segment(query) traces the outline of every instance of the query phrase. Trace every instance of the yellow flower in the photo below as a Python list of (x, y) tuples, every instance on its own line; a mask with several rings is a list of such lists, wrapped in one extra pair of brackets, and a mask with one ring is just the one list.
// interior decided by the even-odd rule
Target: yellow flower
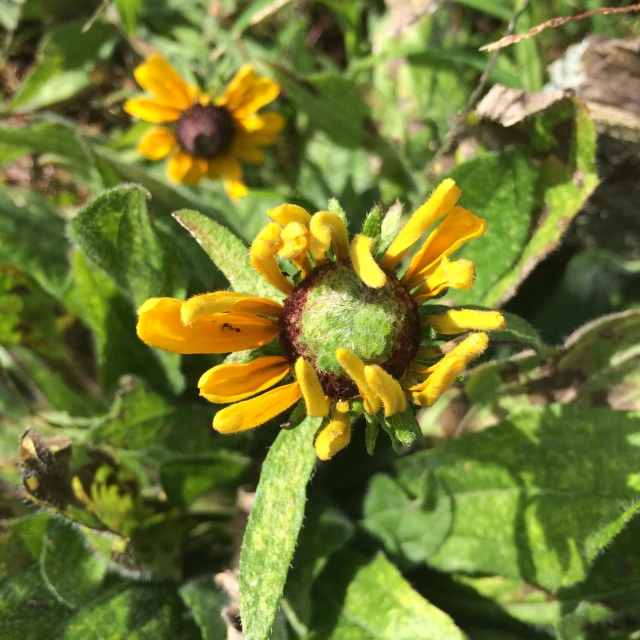
[[(312, 215), (297, 205), (284, 204), (268, 212), (273, 221), (258, 234), (250, 249), (250, 261), (258, 273), (287, 296), (283, 304), (229, 290), (208, 293), (182, 301), (166, 298), (149, 299), (139, 310), (138, 335), (146, 344), (178, 353), (225, 353), (269, 346), (269, 353), (245, 363), (223, 363), (204, 373), (199, 382), (200, 394), (211, 402), (230, 405), (218, 411), (212, 424), (220, 433), (233, 433), (257, 427), (303, 400), (307, 415), (325, 417), (314, 446), (320, 459), (329, 459), (351, 441), (351, 418), (364, 412), (368, 425), (380, 425), (401, 443), (406, 425), (416, 424), (410, 403), (428, 408), (455, 380), (465, 367), (488, 347), (488, 331), (506, 326), (499, 312), (427, 306), (421, 315), (418, 307), (451, 287), (469, 290), (475, 277), (473, 263), (467, 260), (450, 261), (449, 256), (462, 245), (486, 232), (486, 222), (456, 204), (461, 192), (452, 179), (444, 180), (427, 202), (418, 209), (377, 261), (374, 257), (376, 239), (358, 233), (351, 242), (340, 216), (325, 210)], [(439, 221), (400, 277), (394, 271), (405, 255), (429, 228)], [(298, 271), (293, 279), (282, 273), (276, 258), (289, 260)]]
[(151, 128), (143, 136), (138, 147), (139, 152), (150, 160), (159, 160), (169, 156), (167, 171), (169, 179), (174, 182), (197, 185), (203, 177), (221, 179), (230, 198), (235, 200), (247, 194), (239, 159), (259, 164), (264, 157), (260, 147), (273, 144), (284, 125), (284, 119), (275, 112), (257, 113), (259, 109), (275, 100), (280, 91), (279, 85), (270, 79), (257, 77), (250, 65), (243, 66), (229, 83), (223, 96), (215, 100), (203, 95), (196, 86), (185, 83), (178, 73), (162, 56), (154, 54), (135, 69), (134, 74), (139, 85), (152, 95), (129, 99), (124, 105), (124, 111), (149, 123), (172, 125)]

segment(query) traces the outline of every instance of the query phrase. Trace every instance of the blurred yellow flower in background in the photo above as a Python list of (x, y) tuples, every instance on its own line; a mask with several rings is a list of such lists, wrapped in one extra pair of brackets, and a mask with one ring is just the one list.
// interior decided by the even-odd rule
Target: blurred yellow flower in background
[(244, 183), (240, 160), (259, 164), (263, 158), (261, 147), (273, 144), (285, 125), (282, 116), (274, 112), (256, 113), (263, 107), (277, 99), (281, 87), (272, 80), (256, 76), (251, 65), (244, 65), (230, 81), (223, 96), (214, 100), (202, 94), (198, 87), (186, 83), (179, 74), (162, 56), (154, 54), (135, 69), (134, 74), (139, 85), (152, 95), (128, 99), (123, 109), (131, 115), (150, 123), (171, 125), (150, 128), (143, 136), (138, 145), (139, 152), (150, 160), (158, 160), (168, 157), (167, 174), (172, 182), (196, 185), (205, 177), (215, 180), (222, 180), (226, 191), (231, 199), (236, 200), (247, 194), (248, 189)]

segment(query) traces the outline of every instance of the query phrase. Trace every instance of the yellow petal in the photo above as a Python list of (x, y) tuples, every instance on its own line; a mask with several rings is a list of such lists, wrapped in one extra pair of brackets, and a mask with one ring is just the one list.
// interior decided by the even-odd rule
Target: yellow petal
[(267, 78), (258, 78), (252, 84), (244, 93), (240, 99), (238, 104), (232, 108), (228, 107), (235, 118), (240, 119), (255, 113), (264, 106), (274, 101), (278, 96), (280, 92), (280, 85), (276, 82)]
[(229, 153), (225, 155), (209, 159), (208, 164), (207, 175), (213, 180), (222, 179), (225, 190), (231, 200), (236, 201), (244, 196), (248, 193), (248, 189), (242, 180), (243, 178), (242, 168), (236, 158)]
[(227, 179), (222, 182), (228, 197), (235, 202), (240, 199), (247, 195), (249, 189), (241, 180)]
[(454, 335), (470, 330), (488, 331), (506, 328), (506, 323), (504, 318), (499, 312), (493, 311), (485, 311), (469, 309), (453, 309), (441, 314), (428, 316), (422, 318), (422, 324), (431, 326), (437, 333), (447, 335)]
[(358, 388), (360, 395), (363, 399), (368, 414), (377, 413), (382, 407), (382, 403), (374, 391), (370, 389), (365, 376), (365, 365), (351, 350), (344, 348), (336, 349), (335, 356), (337, 361), (347, 374), (354, 382)]
[(279, 318), (282, 312), (282, 304), (268, 299), (230, 291), (218, 291), (194, 296), (182, 303), (181, 316), (183, 324), (190, 324), (202, 317), (207, 315), (241, 311), (242, 312)]
[(227, 85), (224, 96), (221, 101), (217, 102), (220, 106), (224, 106), (230, 111), (235, 110), (240, 103), (244, 95), (249, 89), (255, 81), (256, 77), (252, 65), (243, 65), (236, 73)]
[(158, 160), (167, 156), (173, 149), (176, 144), (176, 139), (174, 134), (171, 130), (164, 127), (154, 127), (145, 132), (138, 144), (138, 151), (149, 160)]
[(230, 153), (208, 159), (208, 176), (212, 179), (228, 178), (231, 179), (241, 179), (242, 175), (242, 168), (236, 159)]
[(154, 54), (134, 70), (135, 79), (141, 87), (154, 95), (158, 101), (167, 106), (183, 110), (188, 109), (193, 103), (189, 88), (172, 65), (160, 55)]
[(420, 207), (416, 210), (407, 224), (393, 241), (387, 250), (381, 262), (382, 268), (389, 270), (395, 267), (408, 250), (413, 246), (431, 225), (446, 215), (454, 206), (461, 194), (460, 190), (452, 179), (445, 179), (436, 189), (430, 198)]
[(372, 238), (358, 234), (353, 239), (351, 245), (351, 259), (354, 270), (366, 285), (373, 288), (380, 288), (386, 284), (386, 275), (378, 265), (374, 259), (372, 253), (374, 246), (374, 241)]
[(194, 165), (194, 159), (189, 155), (183, 151), (178, 151), (169, 161), (167, 165), (167, 173), (169, 180), (175, 183), (185, 182), (185, 179), (193, 169)]
[(275, 208), (267, 211), (267, 215), (273, 220), (284, 227), (288, 224), (294, 222), (298, 223), (306, 227), (308, 227), (311, 221), (312, 216), (303, 208), (297, 205), (291, 204), (282, 204)]
[(486, 348), (488, 344), (488, 336), (484, 333), (476, 333), (467, 337), (441, 360), (430, 368), (430, 375), (425, 381), (411, 388), (413, 401), (421, 406), (432, 406), (442, 393), (447, 390), (456, 379), (464, 370), (468, 363), (480, 355)]
[(215, 415), (212, 427), (221, 433), (227, 434), (235, 433), (251, 429), (261, 425), (288, 409), (303, 396), (298, 381), (290, 384), (278, 387), (255, 398), (234, 404), (224, 408)]
[(451, 262), (447, 256), (443, 256), (435, 270), (425, 278), (421, 285), (411, 294), (416, 302), (420, 303), (430, 298), (438, 295), (445, 289), (450, 287), (458, 289), (469, 290), (472, 286), (475, 279), (475, 266), (473, 262), (468, 260), (463, 259)]
[(275, 257), (282, 246), (282, 241), (280, 235), (280, 226), (276, 223), (270, 223), (259, 232), (252, 244), (250, 250), (250, 261), (255, 270), (268, 282), (287, 295), (289, 295), (293, 292), (294, 286), (281, 272)]
[(384, 416), (389, 417), (406, 410), (406, 399), (402, 388), (398, 381), (385, 371), (379, 365), (368, 365), (364, 367), (365, 378), (368, 386), (377, 396), (381, 400), (384, 407)]
[(471, 212), (460, 207), (454, 207), (439, 226), (431, 233), (419, 251), (415, 255), (402, 279), (403, 284), (410, 289), (422, 283), (426, 275), (434, 271), (443, 256), (448, 256), (469, 241), (480, 236), (486, 231), (487, 225), (486, 220), (480, 219)]
[(351, 437), (351, 422), (349, 416), (345, 413), (337, 410), (332, 413), (332, 419), (320, 432), (317, 436), (314, 445), (318, 458), (324, 461), (329, 460), (337, 453), (343, 449), (349, 444)]
[(307, 410), (307, 415), (316, 417), (328, 415), (329, 410), (329, 406), (325, 398), (324, 392), (321, 386), (315, 371), (312, 365), (301, 357), (296, 361), (295, 368), (295, 372), (296, 378), (300, 386)]
[(182, 301), (170, 298), (153, 298), (146, 301), (138, 311), (137, 333), (141, 340), (151, 346), (180, 354), (211, 353), (225, 353), (253, 348), (265, 345), (275, 338), (279, 332), (278, 323), (272, 320), (255, 316), (230, 314), (205, 316), (189, 325), (184, 325), (181, 319)]
[(201, 377), (198, 383), (201, 396), (213, 403), (229, 403), (245, 399), (272, 387), (283, 379), (289, 372), (291, 367), (286, 358), (278, 356), (264, 356), (245, 364), (221, 364), (205, 372)]
[(284, 118), (279, 113), (273, 112), (265, 112), (260, 114), (254, 114), (238, 119), (240, 124), (253, 143), (262, 145), (271, 144), (280, 132), (284, 129), (286, 122)]
[(310, 247), (311, 253), (317, 263), (323, 263), (326, 259), (326, 254), (330, 246), (332, 246), (337, 259), (346, 261), (349, 257), (349, 247), (348, 234), (344, 224), (338, 216), (332, 213), (325, 211), (320, 211), (313, 215), (309, 226), (311, 237)]
[(247, 143), (243, 144), (237, 144), (234, 142), (233, 150), (232, 152), (234, 157), (241, 159), (254, 164), (259, 164), (263, 162), (264, 158), (264, 153), (258, 148)]
[(283, 245), (277, 254), (282, 258), (294, 260), (306, 255), (309, 248), (310, 241), (308, 228), (304, 225), (298, 222), (290, 222), (284, 228), (281, 233), (281, 237)]
[(164, 123), (176, 121), (181, 117), (181, 109), (164, 105), (152, 98), (148, 98), (140, 97), (127, 100), (123, 106), (124, 111), (133, 116), (150, 123)]

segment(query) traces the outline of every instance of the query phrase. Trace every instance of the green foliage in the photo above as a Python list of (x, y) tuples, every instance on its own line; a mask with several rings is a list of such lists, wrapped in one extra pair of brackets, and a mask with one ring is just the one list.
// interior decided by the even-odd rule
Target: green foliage
[(395, 566), (380, 554), (370, 561), (352, 551), (343, 551), (333, 557), (315, 588), (318, 607), (314, 626), (318, 638), (329, 639), (369, 640), (375, 638), (399, 640), (441, 638), (445, 640), (462, 640), (466, 637), (450, 617), (432, 605), (414, 591)]
[(214, 221), (194, 211), (183, 210), (175, 213), (174, 217), (198, 242), (213, 262), (222, 272), (236, 291), (277, 300), (283, 299), (281, 293), (262, 279), (252, 267), (248, 258), (246, 246), (232, 233)]
[(504, 274), (501, 278), (484, 297), (484, 304), (493, 305), (512, 296), (518, 283), (547, 255), (557, 247), (563, 234), (588, 197), (592, 194), (598, 183), (597, 171), (595, 162), (596, 138), (594, 123), (589, 117), (585, 105), (575, 102), (575, 122), (569, 161), (566, 167), (559, 163), (555, 157), (548, 158), (541, 171), (539, 188), (544, 192), (543, 201), (546, 214), (542, 218), (535, 229), (526, 247), (518, 257), (509, 272)]
[(292, 431), (281, 431), (264, 462), (254, 505), (252, 509), (244, 539), (240, 561), (240, 607), (245, 635), (250, 640), (267, 639), (277, 611), (303, 518), (306, 496), (306, 486), (315, 462), (315, 452), (311, 446), (320, 422), (317, 418), (308, 418)]
[(528, 238), (534, 199), (534, 186), (536, 174), (523, 147), (514, 147), (500, 154), (490, 154), (460, 165), (450, 175), (461, 189), (463, 194), (459, 204), (488, 221), (488, 229), (481, 242), (471, 242), (460, 253), (463, 257), (473, 260), (476, 265), (476, 279), (472, 290), (468, 292), (456, 292), (456, 300), (471, 302), (482, 300), (497, 279), (506, 273), (511, 273), (511, 266), (522, 251)]
[[(637, 14), (599, 15), (542, 32), (502, 50), (496, 59), (479, 48), (501, 37), (517, 14), (512, 30), (520, 34), (548, 19), (605, 7), (604, 1), (455, 0), (430, 11), (427, 2), (233, 0), (153, 3), (140, 0), (0, 0), (1, 45), (0, 217), (0, 638), (8, 640), (196, 639), (300, 640), (631, 640), (640, 636), (638, 536), (640, 395), (637, 200), (637, 122), (620, 96), (630, 83), (614, 69), (621, 59), (632, 76)], [(263, 428), (223, 436), (211, 428), (218, 406), (198, 396), (199, 376), (221, 363), (245, 363), (282, 352), (279, 342), (229, 355), (179, 356), (146, 346), (136, 335), (136, 309), (150, 297), (177, 297), (230, 289), (283, 302), (284, 296), (251, 267), (248, 248), (273, 208), (285, 202), (337, 214), (351, 232), (372, 237), (378, 261), (418, 206), (447, 174), (462, 187), (460, 204), (488, 222), (487, 233), (449, 258), (475, 261), (475, 286), (468, 291), (445, 289), (429, 313), (455, 305), (501, 308), (508, 326), (492, 333), (488, 350), (429, 408), (369, 417), (358, 399), (350, 404), (351, 444), (326, 463), (316, 460), (313, 439), (330, 418), (307, 418), (304, 398)], [(165, 55), (187, 81), (215, 101), (243, 63), (281, 83), (280, 96), (263, 109), (281, 114), (286, 126), (261, 157), (241, 148), (246, 197), (231, 202), (219, 180), (174, 185), (166, 176), (168, 157), (149, 161), (135, 147), (154, 125), (129, 118), (121, 106), (141, 93), (133, 69), (153, 51)], [(337, 346), (387, 348), (389, 305), (339, 305), (334, 297), (303, 329), (305, 341), (331, 359)], [(494, 105), (496, 113), (465, 111), (484, 72), (486, 84), (536, 91), (554, 81), (547, 66), (592, 32), (600, 35), (598, 55), (574, 48), (563, 72), (574, 93), (541, 110), (528, 108), (541, 98), (525, 92)], [(586, 73), (596, 57), (611, 85), (602, 108), (599, 82)], [(499, 110), (522, 116), (509, 126), (500, 125)], [(427, 344), (448, 350), (453, 346), (426, 332)], [(627, 42), (622, 56), (610, 37)], [(249, 113), (242, 126), (261, 126)]]
[(427, 512), (430, 522), (439, 520), (439, 501), (449, 502), (452, 515), (446, 537), (429, 560), (433, 566), (447, 570), (493, 573), (525, 580), (551, 590), (580, 581), (585, 577), (589, 564), (635, 513), (639, 497), (634, 470), (637, 463), (636, 433), (640, 423), (637, 415), (608, 409), (552, 404), (515, 413), (499, 425), (430, 451), (408, 457), (398, 464), (399, 481), (409, 493), (435, 505), (436, 512)]

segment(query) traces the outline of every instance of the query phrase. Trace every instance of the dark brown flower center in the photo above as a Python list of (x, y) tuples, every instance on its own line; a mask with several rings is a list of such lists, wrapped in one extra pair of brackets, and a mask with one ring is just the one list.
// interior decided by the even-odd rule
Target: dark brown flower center
[(414, 360), (420, 341), (420, 322), (418, 306), (394, 274), (387, 271), (387, 283), (377, 290), (366, 286), (353, 270), (350, 262), (331, 262), (313, 269), (285, 301), (280, 323), (280, 342), (286, 357), (292, 366), (301, 355), (313, 365), (325, 394), (334, 399), (351, 399), (358, 395), (357, 387), (340, 366), (335, 358), (335, 350), (342, 347), (351, 349), (365, 364), (377, 364), (398, 380)]
[(185, 111), (175, 125), (177, 140), (183, 150), (193, 157), (208, 158), (214, 157), (224, 151), (232, 141), (234, 129), (232, 117), (226, 109), (210, 105), (201, 105), (197, 104)]

